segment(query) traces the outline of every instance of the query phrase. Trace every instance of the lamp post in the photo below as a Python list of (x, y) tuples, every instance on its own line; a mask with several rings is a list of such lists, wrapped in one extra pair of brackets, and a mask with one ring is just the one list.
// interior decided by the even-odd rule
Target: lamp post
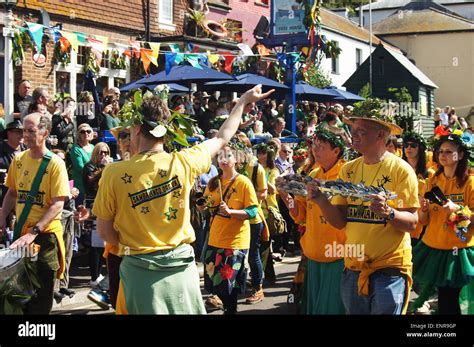
[(4, 59), (4, 100), (5, 122), (7, 123), (13, 121), (13, 111), (14, 107), (13, 100), (14, 87), (13, 78), (13, 64), (11, 56), (12, 54), (12, 37), (14, 36), (14, 32), (11, 27), (13, 20), (13, 13), (12, 11), (13, 7), (17, 5), (18, 0), (0, 0), (0, 6), (5, 7), (5, 12), (3, 34), (5, 38)]

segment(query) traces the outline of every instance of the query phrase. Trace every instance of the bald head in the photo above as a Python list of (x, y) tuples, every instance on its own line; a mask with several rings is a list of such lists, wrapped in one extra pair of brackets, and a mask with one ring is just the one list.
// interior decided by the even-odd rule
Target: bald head
[(30, 124), (38, 128), (38, 130), (42, 131), (47, 130), (49, 134), (51, 132), (51, 128), (52, 126), (51, 121), (48, 116), (44, 115), (44, 114), (39, 112), (35, 112), (30, 114), (25, 117), (23, 121), (26, 128), (26, 124)]

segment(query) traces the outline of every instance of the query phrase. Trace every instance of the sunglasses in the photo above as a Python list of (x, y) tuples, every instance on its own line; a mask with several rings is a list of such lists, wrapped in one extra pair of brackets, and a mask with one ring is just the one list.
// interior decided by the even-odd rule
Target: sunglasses
[(406, 143), (402, 146), (405, 148), (411, 147), (412, 148), (417, 148), (418, 146), (418, 144), (414, 143)]
[(292, 152), (292, 150), (282, 150), (282, 152), (284, 152), (288, 154), (291, 154)]
[(124, 131), (121, 131), (119, 134), (119, 139), (126, 139), (130, 137), (130, 134)]
[(109, 155), (109, 152), (107, 151), (100, 151), (99, 154), (105, 155)]
[(88, 133), (88, 134), (92, 133), (92, 130), (81, 130), (80, 133), (83, 134)]

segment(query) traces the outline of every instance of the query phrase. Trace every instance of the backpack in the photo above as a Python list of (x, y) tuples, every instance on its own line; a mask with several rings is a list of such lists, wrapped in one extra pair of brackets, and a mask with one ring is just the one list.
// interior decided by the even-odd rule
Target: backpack
[(285, 233), (287, 229), (287, 225), (286, 222), (279, 211), (274, 207), (270, 206), (269, 207), (267, 203), (268, 216), (266, 220), (271, 237)]

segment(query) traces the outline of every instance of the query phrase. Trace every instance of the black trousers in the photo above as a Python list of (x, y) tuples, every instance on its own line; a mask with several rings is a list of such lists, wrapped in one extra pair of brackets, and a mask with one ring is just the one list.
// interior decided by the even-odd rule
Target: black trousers
[(438, 310), (439, 314), (446, 315), (460, 315), (461, 311), (459, 302), (459, 298), (460, 292), (462, 288), (438, 287)]
[(112, 307), (115, 309), (116, 307), (116, 303), (118, 294), (120, 279), (119, 271), (121, 262), (122, 261), (122, 257), (109, 253), (107, 259), (107, 266), (109, 277), (109, 293)]

